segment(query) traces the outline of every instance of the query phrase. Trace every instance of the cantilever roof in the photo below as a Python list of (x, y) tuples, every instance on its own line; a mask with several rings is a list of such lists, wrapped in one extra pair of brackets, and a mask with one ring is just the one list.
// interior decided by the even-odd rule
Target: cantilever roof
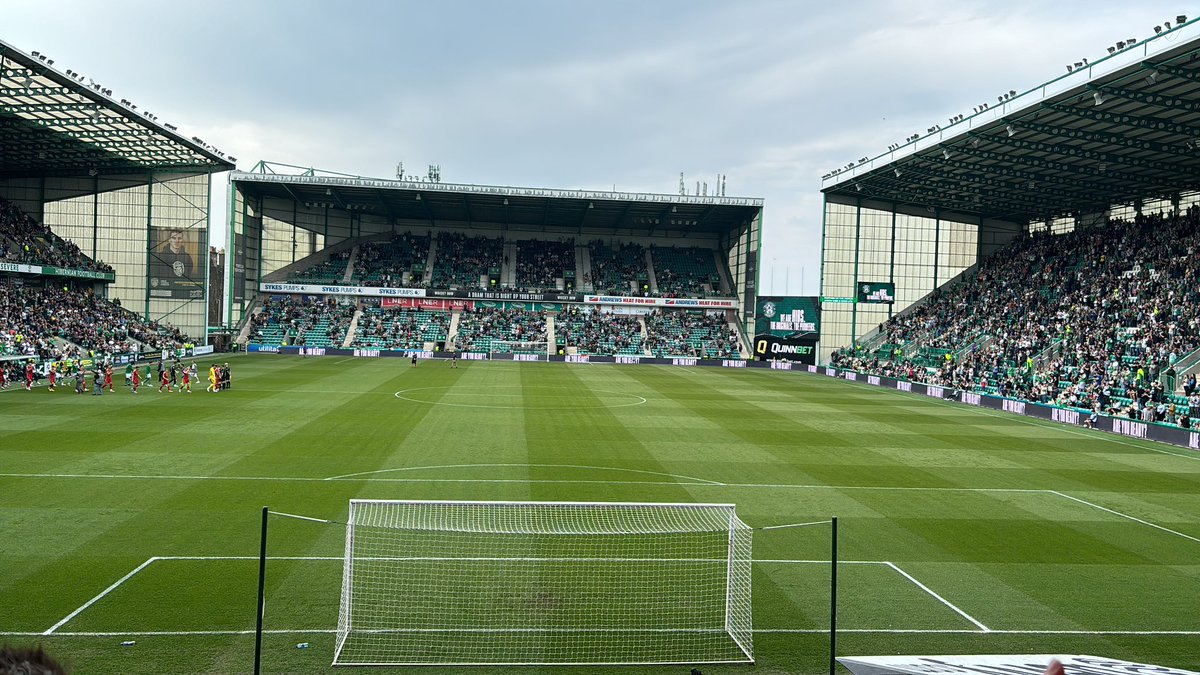
[(1118, 204), (1200, 190), (1200, 26), (1193, 20), (1054, 80), (877, 157), (840, 171), (822, 181), (825, 194), (864, 198), (928, 207), (1023, 223), (1073, 213), (1097, 213)]
[(97, 84), (84, 84), (85, 77), (58, 71), (44, 55), (27, 54), (0, 40), (0, 176), (75, 175), (125, 174), (149, 170), (173, 170), (213, 172), (235, 169), (232, 158), (226, 158), (201, 142), (184, 137), (135, 105), (114, 100), (110, 91)]
[(761, 198), (657, 194), (458, 184), (380, 179), (305, 170), (299, 175), (274, 173), (276, 167), (286, 170), (299, 168), (260, 161), (257, 172), (233, 172), (230, 179), (243, 193), (287, 199), (310, 208), (326, 208), (374, 214), (392, 221), (423, 221), (431, 224), (448, 223), (500, 225), (539, 230), (567, 228), (596, 231), (632, 230), (648, 234), (725, 233), (753, 220), (764, 205)]

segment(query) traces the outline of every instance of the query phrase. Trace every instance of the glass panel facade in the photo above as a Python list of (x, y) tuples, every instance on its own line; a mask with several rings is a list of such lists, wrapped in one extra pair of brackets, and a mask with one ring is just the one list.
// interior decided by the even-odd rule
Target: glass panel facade
[[(943, 219), (936, 212), (925, 216), (899, 212), (847, 199), (825, 203), (822, 261), (822, 319), (821, 360), (827, 360), (832, 350), (853, 344), (855, 340), (872, 331), (888, 318), (919, 300), (939, 286), (953, 279), (977, 262), (980, 224)], [(895, 283), (897, 301), (893, 305), (846, 302), (855, 298), (857, 281)]]
[[(134, 176), (46, 179), (42, 191), (42, 220), (55, 232), (79, 246), (87, 255), (113, 266), (116, 280), (101, 290), (110, 299), (148, 319), (166, 322), (178, 327), (202, 344), (205, 340), (207, 321), (207, 283), (210, 175), (204, 174), (180, 174), (159, 173)], [(184, 267), (178, 292), (163, 293), (164, 287), (152, 283), (151, 250), (166, 245), (171, 230), (183, 232), (184, 248), (192, 264)]]

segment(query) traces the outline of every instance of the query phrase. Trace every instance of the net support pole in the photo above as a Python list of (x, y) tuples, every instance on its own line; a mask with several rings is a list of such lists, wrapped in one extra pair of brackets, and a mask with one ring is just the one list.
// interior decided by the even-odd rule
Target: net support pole
[(829, 651), (829, 675), (835, 675), (836, 661), (836, 635), (837, 613), (837, 597), (838, 541), (838, 524), (837, 517), (831, 517), (831, 560), (830, 583), (830, 628)]
[(264, 506), (262, 510), (260, 546), (255, 639), (255, 649), (253, 675), (261, 675), (261, 663), (262, 641), (265, 601), (265, 572), (267, 548), (268, 507)]

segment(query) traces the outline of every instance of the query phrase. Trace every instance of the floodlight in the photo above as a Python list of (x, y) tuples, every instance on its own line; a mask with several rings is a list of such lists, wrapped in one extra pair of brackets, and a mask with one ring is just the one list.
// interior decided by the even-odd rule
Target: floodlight
[(1070, 64), (1066, 65), (1067, 72), (1070, 73), (1072, 72), (1073, 68)]
[(1101, 91), (1095, 91), (1093, 95), (1096, 107), (1102, 105), (1107, 99)]
[(1169, 21), (1165, 21), (1164, 24), (1165, 29), (1169, 31), (1171, 29), (1171, 25)]
[(1154, 30), (1155, 34), (1160, 34), (1163, 30), (1161, 25), (1154, 26)]
[(1137, 42), (1137, 38), (1128, 38), (1126, 41), (1127, 45), (1131, 46)]
[(862, 188), (861, 184), (856, 183), (855, 185), (856, 191), (861, 191), (862, 189)]
[(1016, 132), (1015, 127), (1011, 124), (1006, 125), (1006, 130), (1008, 137), (1014, 136)]
[(1177, 25), (1187, 23), (1188, 17), (1185, 15), (1177, 15), (1176, 20)]
[(894, 168), (894, 175), (898, 178), (900, 177), (902, 173), (900, 169), (896, 168), (895, 170)]
[(1109, 54), (1112, 54), (1116, 52), (1116, 47), (1112, 46), (1108, 46), (1107, 50)]
[(1116, 44), (1116, 49), (1121, 50), (1122, 50), (1126, 47), (1126, 43), (1123, 41), (1118, 41)]
[(949, 150), (947, 149), (943, 149), (942, 152), (944, 159), (948, 160), (951, 158), (951, 154)]
[(1017, 94), (1016, 90), (1010, 90), (1009, 92), (1010, 96), (1015, 97), (1017, 96)]

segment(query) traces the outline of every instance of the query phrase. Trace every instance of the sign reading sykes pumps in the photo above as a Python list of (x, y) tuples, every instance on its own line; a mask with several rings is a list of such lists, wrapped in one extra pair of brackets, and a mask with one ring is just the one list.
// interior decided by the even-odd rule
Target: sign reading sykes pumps
[(819, 298), (810, 296), (760, 296), (757, 301), (756, 326), (753, 350), (756, 358), (765, 361), (792, 361), (815, 365), (820, 331)]
[(857, 285), (858, 292), (857, 297), (857, 303), (894, 304), (895, 300), (895, 284), (886, 282), (873, 282), (859, 281)]

